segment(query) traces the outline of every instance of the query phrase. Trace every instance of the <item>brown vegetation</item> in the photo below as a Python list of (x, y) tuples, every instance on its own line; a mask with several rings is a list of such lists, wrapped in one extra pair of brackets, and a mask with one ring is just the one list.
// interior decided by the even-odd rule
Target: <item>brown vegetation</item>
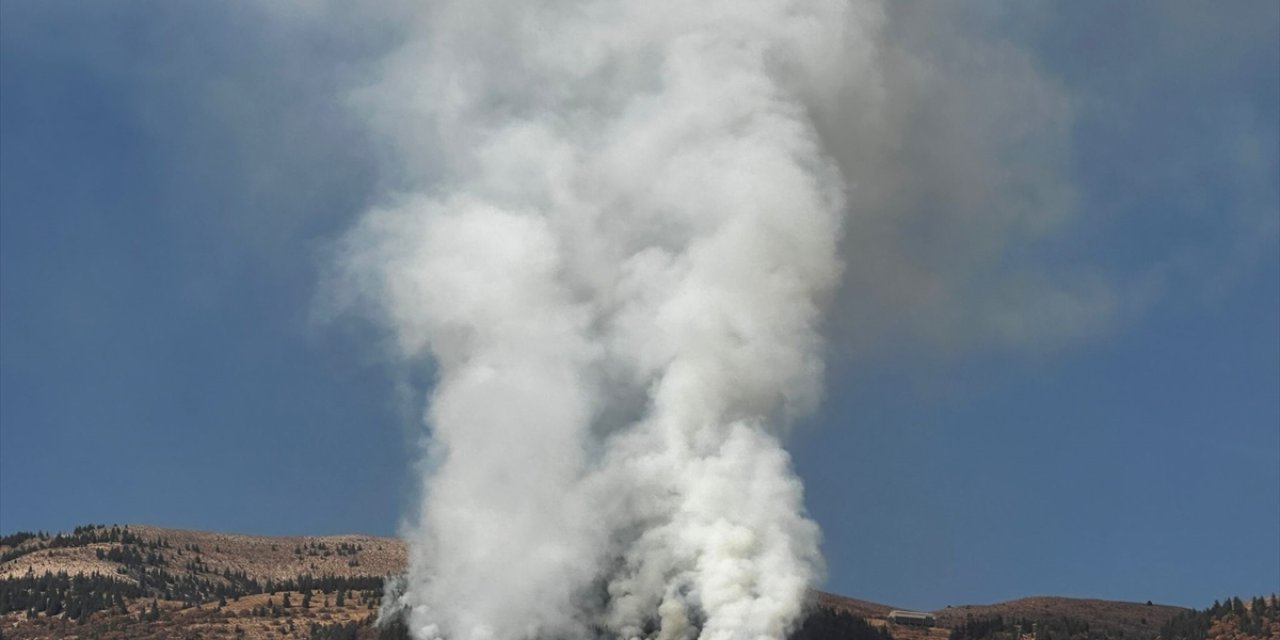
[(1131, 638), (1154, 637), (1161, 627), (1177, 614), (1187, 610), (1181, 607), (1153, 604), (1087, 599), (1042, 596), (1025, 598), (989, 605), (966, 605), (952, 606), (935, 612), (939, 626), (952, 627), (962, 622), (969, 616), (980, 618), (1000, 615), (1008, 619), (1029, 619), (1073, 618), (1089, 622), (1091, 629), (1113, 635), (1123, 634)]
[[(377, 610), (380, 588), (344, 589), (341, 603), (333, 586), (311, 588), (305, 607), (302, 576), (365, 579), (403, 572), (407, 557), (405, 545), (397, 539), (358, 535), (270, 537), (129, 525), (126, 529), (135, 542), (66, 540), (57, 545), (51, 537), (6, 538), (10, 544), (0, 544), (0, 580), (62, 573), (106, 576), (112, 580), (134, 584), (134, 593), (156, 593), (154, 585), (141, 584), (137, 576), (161, 570), (178, 578), (204, 580), (205, 590), (167, 600), (151, 595), (101, 607), (73, 618), (70, 613), (21, 610), (0, 615), (0, 637), (17, 639), (95, 637), (104, 640), (179, 638), (309, 638), (318, 625), (331, 630), (338, 625), (351, 625), (342, 636), (319, 634), (323, 637), (376, 638), (377, 632), (368, 625)], [(867, 620), (871, 625), (888, 629), (896, 640), (947, 640), (950, 630), (966, 620), (1002, 616), (1007, 620), (1073, 619), (1087, 621), (1091, 631), (1138, 640), (1154, 638), (1165, 623), (1187, 609), (1162, 605), (1053, 597), (1034, 597), (987, 605), (958, 605), (936, 611), (936, 628), (897, 626), (886, 620), (892, 606), (814, 591), (813, 605)], [(1247, 640), (1230, 620), (1216, 622), (1209, 634), (1210, 640)], [(119, 554), (131, 548), (148, 554), (147, 560), (119, 560)], [(228, 596), (209, 596), (208, 584)], [(1272, 638), (1280, 638), (1280, 625), (1271, 627)]]
[[(244, 571), (249, 577), (260, 581), (290, 579), (305, 573), (315, 576), (385, 575), (402, 571), (407, 557), (404, 543), (398, 539), (355, 534), (326, 536), (294, 536), (274, 537), (166, 528), (143, 525), (124, 525), (127, 530), (147, 540), (165, 540), (168, 544), (165, 566), (171, 571), (179, 571), (183, 563), (198, 555), (211, 572), (219, 574), (229, 567), (233, 572)], [(117, 546), (110, 543), (95, 543), (89, 545), (37, 551), (0, 563), (0, 579), (25, 575), (30, 571), (38, 575), (49, 572), (114, 574), (122, 564), (98, 559), (95, 552)], [(0, 545), (0, 554), (14, 549), (37, 548), (40, 541), (32, 539), (12, 547)], [(355, 556), (338, 554), (339, 545), (357, 546), (360, 550)]]

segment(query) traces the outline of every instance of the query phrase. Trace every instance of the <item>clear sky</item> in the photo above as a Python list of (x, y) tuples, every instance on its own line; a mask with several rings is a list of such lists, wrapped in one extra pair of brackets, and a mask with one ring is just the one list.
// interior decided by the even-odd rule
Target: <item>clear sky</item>
[[(885, 59), (909, 51), (939, 78), (920, 91), (900, 149), (915, 173), (881, 192), (873, 184), (849, 230), (849, 284), (834, 305), (826, 402), (797, 426), (790, 444), (811, 513), (823, 529), (830, 591), (920, 609), (1046, 593), (1205, 606), (1216, 598), (1280, 591), (1280, 10), (1275, 2), (1150, 3), (977, 3), (958, 15), (932, 16), (933, 3), (906, 3), (890, 11)], [(386, 51), (387, 24), (293, 6), (155, 1), (91, 5), (13, 0), (0, 4), (0, 530), (62, 530), (85, 522), (131, 522), (266, 534), (393, 533), (414, 493), (420, 406), (431, 371), (389, 366), (377, 353), (375, 330), (356, 319), (322, 319), (328, 248), (390, 183), (380, 151), (339, 97)], [(1028, 191), (1060, 193), (1052, 219), (1031, 231), (993, 223)], [(895, 303), (907, 266), (927, 272), (947, 303)], [(983, 191), (966, 178), (975, 165), (1011, 179)], [(892, 219), (895, 257), (870, 258)], [(886, 165), (857, 157), (841, 162), (890, 175)], [(1013, 294), (1049, 290), (1048, 299)]]

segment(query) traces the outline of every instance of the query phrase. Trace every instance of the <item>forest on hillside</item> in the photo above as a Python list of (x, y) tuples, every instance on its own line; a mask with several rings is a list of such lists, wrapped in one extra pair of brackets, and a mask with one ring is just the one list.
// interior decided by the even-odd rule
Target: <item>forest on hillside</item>
[[(1256, 597), (1246, 603), (1238, 597), (1219, 602), (1204, 610), (1189, 610), (1177, 615), (1159, 628), (1156, 637), (1160, 640), (1209, 640), (1218, 638), (1236, 640), (1267, 640), (1280, 638), (1280, 599), (1273, 595), (1268, 598)], [(1020, 640), (1030, 636), (1035, 640), (1123, 640), (1128, 636), (1122, 631), (1101, 630), (1092, 626), (1089, 621), (1071, 617), (1009, 618), (1002, 616), (970, 617), (952, 629), (948, 640)]]

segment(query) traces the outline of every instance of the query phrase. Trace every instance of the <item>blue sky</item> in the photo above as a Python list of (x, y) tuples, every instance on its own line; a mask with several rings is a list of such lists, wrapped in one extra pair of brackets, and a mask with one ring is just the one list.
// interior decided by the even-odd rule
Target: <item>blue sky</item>
[[(921, 609), (1047, 593), (1205, 606), (1218, 597), (1280, 591), (1280, 136), (1280, 16), (1274, 3), (1146, 3), (978, 4), (961, 27), (941, 27), (902, 8), (900, 39), (937, 43), (977, 33), (1017, 55), (1071, 114), (1030, 120), (1063, 126), (1055, 138), (1011, 136), (993, 155), (1036, 168), (1024, 184), (1069, 192), (1063, 221), (1049, 234), (1007, 244), (980, 262), (967, 236), (904, 240), (900, 252), (936, 250), (960, 307), (885, 309), (886, 290), (851, 287), (834, 313), (827, 401), (794, 432), (791, 447), (812, 514), (823, 528), (831, 591)], [(418, 411), (430, 372), (399, 370), (377, 356), (375, 330), (356, 320), (318, 321), (328, 247), (390, 182), (378, 149), (335, 97), (383, 52), (384, 24), (280, 14), (248, 5), (143, 2), (94, 6), (16, 1), (0, 4), (0, 530), (65, 529), (86, 522), (137, 522), (268, 534), (393, 533), (412, 494)], [(1069, 332), (1043, 329), (1012, 303), (991, 321), (980, 312), (1003, 300), (981, 292), (1068, 273), (1114, 301)], [(910, 198), (892, 200), (917, 222), (963, 224), (1012, 196), (983, 194), (958, 218)], [(1006, 76), (965, 77), (959, 67), (942, 113), (983, 104), (972, 92)], [(961, 278), (953, 267), (979, 263)], [(850, 269), (874, 268), (854, 256)]]

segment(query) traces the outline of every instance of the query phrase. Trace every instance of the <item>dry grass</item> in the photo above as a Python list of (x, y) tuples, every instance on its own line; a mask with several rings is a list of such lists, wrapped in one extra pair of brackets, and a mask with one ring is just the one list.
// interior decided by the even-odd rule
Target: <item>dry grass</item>
[(814, 592), (814, 600), (817, 605), (848, 613), (855, 616), (867, 619), (883, 619), (894, 607), (868, 601), (845, 597), (823, 592)]
[[(324, 606), (325, 595), (313, 590), (311, 608), (301, 608), (302, 594), (291, 592), (292, 607), (271, 615), (268, 604), (282, 605), (284, 592), (244, 596), (221, 607), (208, 604), (185, 608), (181, 602), (160, 602), (161, 620), (148, 623), (136, 621), (150, 600), (137, 600), (130, 605), (130, 615), (102, 612), (94, 615), (86, 625), (41, 617), (30, 621), (18, 613), (0, 617), (0, 632), (6, 638), (33, 640), (37, 638), (73, 638), (94, 633), (103, 640), (179, 638), (210, 638), (247, 639), (306, 638), (309, 625), (363, 621), (376, 612), (357, 595), (349, 595), (344, 607), (336, 607), (336, 594), (328, 594), (329, 606)], [(262, 582), (295, 579), (304, 574), (315, 576), (380, 576), (402, 572), (407, 559), (406, 546), (398, 539), (361, 535), (271, 537), (129, 525), (128, 530), (148, 541), (163, 540), (166, 569), (175, 574), (184, 572), (186, 563), (198, 556), (203, 567), (202, 575), (216, 577), (228, 569)], [(936, 612), (938, 627), (922, 628), (890, 624), (885, 617), (896, 607), (815, 591), (814, 603), (861, 617), (878, 626), (888, 626), (897, 640), (946, 640), (949, 629), (971, 616), (1038, 619), (1066, 617), (1088, 621), (1093, 629), (1134, 638), (1151, 638), (1165, 622), (1184, 609), (1161, 605), (1052, 597), (1036, 597), (995, 604), (953, 606)], [(79, 547), (35, 550), (40, 541), (30, 539), (16, 548), (34, 550), (0, 565), (0, 578), (20, 576), (30, 572), (96, 573), (130, 579), (116, 571), (124, 565), (96, 558), (97, 552), (111, 550), (115, 543), (97, 543)], [(354, 556), (337, 554), (338, 544), (360, 548)], [(1237, 640), (1233, 630), (1223, 628), (1215, 636), (1220, 640)], [(361, 628), (361, 638), (373, 638), (373, 629)]]
[(1075, 618), (1089, 622), (1091, 629), (1117, 634), (1122, 631), (1129, 637), (1153, 637), (1168, 620), (1187, 609), (1174, 606), (1101, 600), (1042, 596), (1025, 598), (991, 605), (966, 605), (954, 606), (935, 612), (939, 625), (950, 627), (963, 622), (967, 616), (984, 617), (999, 615), (1008, 618), (1025, 618), (1030, 620), (1062, 617)]
[(874, 626), (887, 626), (896, 640), (946, 640), (950, 629), (964, 622), (967, 617), (981, 618), (995, 616), (1040, 620), (1066, 617), (1087, 621), (1092, 629), (1118, 635), (1121, 631), (1129, 638), (1152, 638), (1167, 621), (1185, 609), (1173, 606), (1100, 600), (1056, 597), (1031, 597), (996, 604), (951, 606), (935, 612), (937, 626), (930, 628), (893, 624), (887, 620), (888, 613), (897, 607), (818, 592), (815, 599), (818, 604), (865, 618)]
[[(219, 574), (229, 567), (234, 572), (243, 571), (251, 578), (261, 581), (269, 579), (286, 580), (305, 574), (316, 576), (381, 576), (402, 571), (407, 559), (405, 544), (397, 539), (355, 534), (346, 535), (273, 537), (165, 528), (142, 525), (128, 525), (128, 530), (146, 540), (165, 540), (170, 547), (162, 550), (166, 558), (166, 570), (179, 573), (183, 565), (198, 555), (189, 548), (198, 547), (200, 560), (209, 567), (209, 572)], [(35, 551), (0, 564), (0, 578), (19, 577), (31, 572), (36, 575), (51, 572), (116, 574), (122, 564), (98, 559), (95, 552), (99, 549), (105, 551), (116, 545), (112, 543), (99, 543), (85, 546)], [(361, 550), (354, 556), (342, 556), (334, 552), (339, 543), (359, 546)], [(314, 544), (325, 544), (329, 549), (328, 554), (309, 548)], [(16, 548), (36, 548), (38, 541), (27, 541)], [(294, 551), (300, 547), (305, 548), (301, 556)], [(353, 557), (358, 564), (350, 564)]]
[[(364, 621), (376, 613), (376, 603), (362, 602), (360, 593), (349, 593), (343, 607), (336, 606), (336, 594), (313, 590), (310, 609), (301, 607), (302, 593), (289, 592), (293, 607), (280, 610), (286, 592), (243, 596), (220, 607), (210, 602), (188, 608), (178, 601), (159, 601), (160, 620), (140, 623), (141, 613), (151, 604), (151, 599), (138, 599), (129, 604), (129, 615), (106, 611), (96, 613), (84, 624), (42, 615), (31, 621), (19, 612), (0, 617), (0, 638), (26, 639), (95, 637), (105, 640), (191, 638), (255, 639), (306, 638), (311, 624), (325, 625)], [(164, 569), (176, 575), (186, 573), (185, 564), (199, 557), (202, 577), (216, 580), (228, 569), (264, 583), (269, 579), (279, 581), (295, 579), (303, 575), (352, 577), (389, 575), (403, 571), (407, 558), (405, 545), (397, 539), (355, 534), (348, 535), (271, 537), (167, 528), (128, 524), (128, 531), (148, 542), (163, 540)], [(25, 549), (29, 552), (0, 565), (0, 578), (17, 577), (30, 573), (101, 574), (134, 581), (119, 571), (125, 565), (96, 557), (120, 545), (116, 543), (99, 543), (55, 549), (38, 549), (42, 541), (32, 539), (14, 547), (0, 547), (0, 552)], [(339, 544), (360, 549), (353, 556), (336, 553)], [(361, 627), (362, 639), (376, 636), (371, 628)]]
[[(105, 575), (114, 574), (121, 564), (96, 558), (96, 549), (109, 549), (112, 545), (105, 543), (100, 543), (83, 547), (73, 547), (35, 551), (4, 563), (0, 565), (0, 579), (22, 576), (30, 572), (36, 575), (42, 575), (46, 572), (55, 573), (65, 570), (69, 575), (98, 573)], [(19, 548), (30, 546), (35, 545), (19, 545)]]
[[(96, 613), (86, 624), (80, 625), (65, 620), (41, 618), (30, 622), (17, 613), (0, 617), (4, 637), (16, 640), (33, 640), (51, 638), (97, 637), (103, 640), (155, 640), (177, 638), (232, 638), (248, 640), (264, 640), (278, 638), (306, 638), (311, 624), (322, 625), (366, 621), (376, 613), (354, 597), (341, 608), (333, 604), (334, 595), (329, 593), (330, 607), (321, 606), (325, 595), (312, 591), (313, 605), (308, 610), (296, 605), (275, 615), (258, 615), (254, 610), (268, 607), (268, 600), (279, 606), (285, 593), (246, 596), (221, 608), (208, 605), (184, 608), (181, 603), (160, 601), (161, 619), (155, 622), (138, 622), (136, 616), (149, 606), (149, 601), (139, 601), (130, 606), (131, 617), (110, 613)], [(376, 635), (371, 628), (362, 627), (361, 638), (371, 638)], [(290, 596), (295, 603), (301, 601), (302, 594), (292, 591)]]
[[(396, 539), (356, 534), (321, 536), (271, 537), (130, 525), (130, 530), (148, 539), (163, 538), (170, 543), (181, 562), (191, 553), (182, 551), (187, 545), (199, 546), (201, 559), (216, 573), (228, 567), (235, 571), (244, 571), (249, 577), (259, 580), (273, 579), (278, 580), (294, 578), (306, 572), (314, 576), (330, 575), (337, 576), (385, 575), (402, 571), (408, 557), (403, 541)], [(333, 551), (339, 543), (361, 546), (361, 550), (354, 558), (359, 562), (355, 567), (349, 564), (351, 557), (339, 555)], [(294, 554), (297, 547), (307, 547), (312, 544), (326, 544), (331, 554), (303, 555)]]

